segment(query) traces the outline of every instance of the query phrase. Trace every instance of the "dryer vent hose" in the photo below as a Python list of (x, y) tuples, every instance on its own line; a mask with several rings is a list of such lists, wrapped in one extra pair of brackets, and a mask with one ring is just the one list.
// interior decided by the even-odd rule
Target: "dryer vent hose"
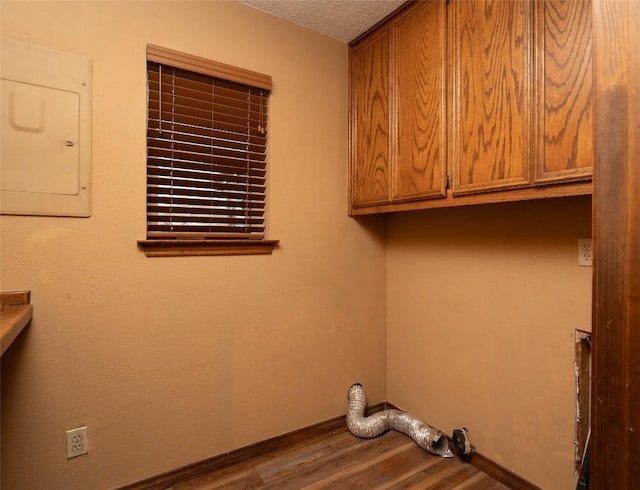
[(447, 437), (443, 432), (431, 427), (417, 418), (399, 410), (391, 409), (384, 410), (365, 417), (364, 413), (366, 406), (366, 397), (362, 385), (356, 383), (349, 388), (348, 395), (347, 426), (351, 433), (357, 437), (364, 438), (375, 438), (390, 429), (404, 433), (410, 437), (422, 448), (430, 453), (444, 457), (454, 457), (449, 447)]

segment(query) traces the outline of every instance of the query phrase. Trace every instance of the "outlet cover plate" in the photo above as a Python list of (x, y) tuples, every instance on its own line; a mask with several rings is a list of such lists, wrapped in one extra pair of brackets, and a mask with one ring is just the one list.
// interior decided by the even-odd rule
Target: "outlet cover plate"
[(88, 453), (88, 435), (87, 426), (84, 426), (66, 431), (66, 440), (67, 460)]
[(591, 267), (593, 263), (593, 254), (592, 239), (588, 238), (589, 239), (578, 239), (578, 265), (580, 266)]

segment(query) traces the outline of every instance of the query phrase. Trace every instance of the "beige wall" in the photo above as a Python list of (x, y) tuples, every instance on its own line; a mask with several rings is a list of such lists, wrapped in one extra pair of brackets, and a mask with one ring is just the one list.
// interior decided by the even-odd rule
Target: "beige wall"
[[(347, 46), (233, 2), (1, 2), (2, 35), (90, 56), (93, 61), (93, 217), (85, 219), (2, 216), (2, 290), (30, 289), (36, 314), (31, 326), (2, 358), (2, 484), (6, 489), (105, 488), (139, 479), (344, 413), (347, 386), (362, 381), (372, 403), (385, 398), (448, 432), (459, 426), (469, 427), (473, 443), (484, 454), (544, 488), (573, 488), (572, 447), (574, 426), (573, 330), (590, 328), (591, 270), (576, 266), (576, 239), (590, 236), (590, 200), (581, 198), (408, 213), (388, 217), (387, 258), (380, 218), (350, 220), (346, 215), (347, 101)], [(282, 245), (272, 256), (148, 259), (135, 246), (145, 232), (145, 45), (150, 42), (273, 75), (274, 85), (270, 106), (269, 231)], [(64, 430), (89, 425), (91, 454), (67, 461), (64, 455)], [(385, 382), (385, 318), (387, 325), (387, 373)]]
[[(1, 2), (2, 35), (88, 56), (93, 60), (93, 216), (88, 219), (2, 216), (2, 290), (31, 289), (35, 317), (30, 327), (2, 358), (2, 486), (7, 489), (79, 488), (100, 489), (127, 483), (345, 413), (347, 388), (355, 381), (364, 382), (372, 403), (384, 399), (385, 267), (383, 229), (373, 220), (355, 221), (347, 217), (346, 195), (347, 149), (347, 46), (234, 2)], [(145, 237), (145, 47), (150, 42), (272, 75), (274, 88), (270, 104), (269, 235), (282, 243), (272, 256), (148, 259), (137, 248), (135, 241)], [(90, 432), (90, 455), (66, 461), (64, 430), (86, 424)]]
[(577, 198), (450, 209), (401, 214), (389, 219), (387, 243), (387, 307), (388, 313), (387, 398), (395, 404), (449, 433), (455, 428), (468, 427), (471, 440), (481, 453), (543, 488), (556, 490), (575, 488), (573, 457), (575, 390), (573, 370), (575, 329), (591, 329), (591, 269), (577, 266), (577, 238), (590, 237), (591, 221), (590, 198)]

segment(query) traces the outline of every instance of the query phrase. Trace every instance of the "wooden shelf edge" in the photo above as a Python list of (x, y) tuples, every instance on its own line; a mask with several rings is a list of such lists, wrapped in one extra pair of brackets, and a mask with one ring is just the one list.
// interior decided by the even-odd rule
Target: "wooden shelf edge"
[(7, 349), (23, 330), (31, 321), (33, 313), (33, 308), (30, 303), (30, 291), (18, 291), (14, 292), (4, 292), (0, 293), (0, 355), (4, 354)]
[(30, 303), (30, 290), (24, 290), (22, 291), (16, 291), (0, 292), (0, 306), (15, 306), (26, 305)]

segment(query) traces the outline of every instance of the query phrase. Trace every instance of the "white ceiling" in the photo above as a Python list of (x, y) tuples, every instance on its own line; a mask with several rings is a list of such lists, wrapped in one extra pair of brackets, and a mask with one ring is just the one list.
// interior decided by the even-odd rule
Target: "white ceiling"
[(310, 29), (347, 43), (354, 39), (371, 27), (406, 1), (407, 0), (238, 0), (242, 3)]

